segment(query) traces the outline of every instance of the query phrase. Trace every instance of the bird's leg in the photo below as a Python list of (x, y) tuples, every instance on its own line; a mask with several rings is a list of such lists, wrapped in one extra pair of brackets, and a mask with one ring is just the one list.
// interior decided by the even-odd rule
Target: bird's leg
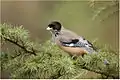
[(80, 55), (83, 57), (84, 57), (85, 54)]
[(75, 60), (77, 59), (77, 56), (76, 55), (72, 55), (72, 59)]

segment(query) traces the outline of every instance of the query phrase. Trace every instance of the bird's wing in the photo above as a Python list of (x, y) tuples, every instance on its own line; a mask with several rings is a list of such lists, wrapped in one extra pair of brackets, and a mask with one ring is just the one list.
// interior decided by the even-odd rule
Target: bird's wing
[(83, 48), (87, 51), (89, 52), (87, 53), (91, 53), (97, 49), (92, 45), (93, 44), (89, 42), (89, 41), (82, 37), (77, 35), (77, 34), (71, 31), (67, 30), (62, 30), (59, 37), (58, 38), (59, 42), (63, 45), (61, 46), (72, 47), (76, 47)]
[(74, 47), (85, 47), (86, 43), (85, 41), (78, 39), (80, 38), (76, 39), (67, 39), (63, 37), (60, 39), (60, 43), (61, 42), (63, 46)]
[(97, 49), (92, 45), (93, 44), (89, 42), (89, 41), (82, 37), (80, 37), (76, 39), (68, 39), (70, 40), (61, 39), (60, 41), (63, 46), (70, 47), (78, 47), (86, 49), (88, 52), (92, 52)]

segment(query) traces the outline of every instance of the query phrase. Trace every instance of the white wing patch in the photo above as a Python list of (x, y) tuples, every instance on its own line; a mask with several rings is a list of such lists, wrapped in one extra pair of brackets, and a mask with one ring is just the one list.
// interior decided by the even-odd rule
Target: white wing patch
[(71, 47), (75, 45), (72, 43), (68, 45), (71, 46)]

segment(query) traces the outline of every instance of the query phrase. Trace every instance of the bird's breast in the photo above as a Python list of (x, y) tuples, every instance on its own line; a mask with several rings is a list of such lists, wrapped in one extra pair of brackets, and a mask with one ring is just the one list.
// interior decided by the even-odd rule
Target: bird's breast
[(72, 55), (79, 55), (77, 56), (82, 55), (88, 52), (82, 48), (76, 47), (71, 47), (59, 46), (60, 48), (66, 52), (67, 52)]

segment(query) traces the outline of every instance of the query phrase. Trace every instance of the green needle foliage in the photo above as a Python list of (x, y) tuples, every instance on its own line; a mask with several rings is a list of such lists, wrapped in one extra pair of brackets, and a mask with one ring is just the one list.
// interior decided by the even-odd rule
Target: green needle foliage
[[(89, 1), (89, 7), (91, 7), (93, 10), (94, 11), (94, 15), (93, 17), (92, 20), (97, 20), (98, 19), (101, 22), (101, 21), (104, 21), (107, 20), (110, 17), (119, 12), (119, 0), (108, 0), (108, 1), (105, 0), (106, 1), (102, 0), (101, 2), (100, 0), (91, 0)], [(109, 2), (107, 3), (107, 2)], [(108, 4), (108, 3), (110, 3)]]
[[(29, 31), (24, 29), (22, 26), (18, 27), (20, 26), (13, 27), (15, 26), (4, 24), (0, 24), (0, 28), (1, 34), (0, 32), (1, 40), (2, 50), (0, 53), (1, 57), (0, 55), (1, 70), (2, 72), (7, 71), (9, 74), (9, 78), (23, 78), (30, 79), (28, 78), (47, 79), (71, 79), (98, 78), (119, 78), (119, 74), (118, 59), (118, 53), (114, 51), (110, 48), (105, 46), (99, 47), (98, 53), (94, 53), (85, 55), (82, 57), (80, 56), (75, 59), (71, 58), (67, 53), (58, 48), (55, 44), (51, 43), (51, 41), (46, 41), (45, 43), (41, 44), (37, 42), (33, 42), (30, 40)], [(9, 45), (14, 46), (13, 48), (9, 47), (6, 48), (5, 45)], [(4, 49), (5, 47), (5, 50), (2, 49)], [(91, 76), (89, 75), (92, 74)], [(12, 52), (11, 50), (12, 48)]]

